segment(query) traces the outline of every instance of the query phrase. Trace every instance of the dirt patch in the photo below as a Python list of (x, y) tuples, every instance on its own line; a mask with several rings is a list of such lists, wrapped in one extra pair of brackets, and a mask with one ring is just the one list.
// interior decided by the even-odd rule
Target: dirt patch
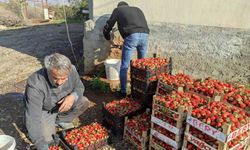
[[(0, 54), (1, 58), (0, 63), (1, 70), (0, 71), (0, 94), (8, 92), (11, 88), (15, 84), (24, 80), (32, 73), (40, 68), (41, 68), (43, 59), (46, 55), (57, 52), (67, 55), (71, 59), (74, 64), (76, 64), (68, 39), (67, 40), (66, 28), (64, 24), (45, 24), (43, 25), (33, 26), (17, 29), (8, 30), (4, 30), (0, 31)], [(82, 24), (70, 24), (69, 27), (70, 36), (73, 44), (75, 54), (77, 58), (81, 58), (82, 48), (82, 43), (83, 31)]]
[(18, 16), (14, 13), (8, 10), (3, 7), (1, 7), (0, 10), (0, 25), (8, 27), (19, 26), (24, 25), (24, 21)]

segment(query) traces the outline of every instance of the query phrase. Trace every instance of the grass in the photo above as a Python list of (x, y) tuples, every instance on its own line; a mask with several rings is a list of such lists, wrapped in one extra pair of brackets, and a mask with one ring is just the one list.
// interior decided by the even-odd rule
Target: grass
[(5, 8), (6, 7), (6, 3), (0, 2), (0, 8)]
[(65, 23), (65, 20), (61, 19), (59, 20), (53, 20), (49, 23), (54, 24), (60, 24)]
[(95, 77), (91, 79), (89, 84), (91, 89), (105, 93), (109, 92), (110, 91), (109, 86), (108, 84), (100, 80), (100, 77)]

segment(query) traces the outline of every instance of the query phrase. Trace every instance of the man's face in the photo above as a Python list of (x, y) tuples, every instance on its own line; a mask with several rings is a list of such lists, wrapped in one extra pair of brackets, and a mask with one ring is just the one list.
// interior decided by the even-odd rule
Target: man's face
[(54, 85), (55, 84), (56, 86), (60, 86), (65, 83), (68, 79), (69, 74), (68, 72), (62, 73), (55, 69), (52, 69), (49, 74)]

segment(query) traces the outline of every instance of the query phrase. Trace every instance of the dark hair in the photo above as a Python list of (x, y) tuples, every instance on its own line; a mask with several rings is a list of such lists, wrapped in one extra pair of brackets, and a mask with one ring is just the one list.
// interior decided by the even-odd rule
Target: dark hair
[(118, 3), (117, 7), (124, 6), (126, 5), (127, 7), (128, 5), (129, 4), (123, 1), (122, 1)]

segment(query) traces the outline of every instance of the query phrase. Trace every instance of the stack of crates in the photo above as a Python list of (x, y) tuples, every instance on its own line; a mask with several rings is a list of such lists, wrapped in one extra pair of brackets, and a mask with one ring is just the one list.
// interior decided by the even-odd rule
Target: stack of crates
[[(144, 109), (139, 102), (135, 101), (130, 98), (123, 98), (125, 99), (118, 100), (114, 100), (106, 104), (107, 103), (103, 103), (102, 107), (103, 123), (103, 124), (106, 128), (111, 129), (112, 133), (116, 135), (117, 137), (122, 138), (123, 134), (125, 118), (126, 117), (130, 118), (143, 112), (144, 112)], [(106, 107), (106, 106), (112, 104), (110, 103), (115, 103), (114, 107), (118, 107), (113, 109), (117, 109), (120, 113), (126, 110), (127, 109), (131, 111), (121, 115), (119, 114), (112, 114)], [(130, 108), (129, 106), (130, 104)], [(121, 110), (118, 110), (119, 109)]]
[[(184, 142), (182, 148), (184, 150), (202, 149), (211, 150), (248, 150), (247, 148), (250, 144), (250, 119), (242, 109), (235, 107), (224, 102), (210, 102), (211, 105), (207, 105), (203, 107), (193, 110), (189, 109), (187, 116), (185, 133)], [(222, 124), (221, 128), (217, 128), (212, 125), (209, 120), (205, 118), (201, 119), (193, 115), (198, 110), (207, 109), (212, 111), (216, 108), (210, 106), (217, 103), (221, 108), (227, 106), (227, 112), (234, 112), (229, 116), (234, 116), (239, 118), (243, 116), (247, 122), (243, 125), (238, 128), (233, 129), (230, 117), (227, 118), (228, 123)], [(214, 115), (218, 116), (214, 122), (218, 123), (218, 122), (224, 120), (219, 116), (215, 114)], [(212, 118), (210, 113), (206, 113), (205, 116)], [(218, 114), (221, 112), (217, 112)]]
[(182, 140), (182, 136), (184, 131), (184, 127), (185, 119), (186, 116), (184, 112), (184, 107), (180, 106), (178, 107), (178, 111), (174, 111), (163, 106), (158, 104), (156, 95), (154, 97), (152, 109), (151, 124), (150, 144), (150, 148), (148, 149), (174, 149), (176, 150), (181, 148)]
[[(177, 150), (182, 148), (183, 139), (185, 127), (187, 113), (186, 112), (189, 107), (196, 107), (204, 105), (207, 103), (207, 99), (193, 92), (189, 91), (186, 87), (193, 82), (191, 78), (188, 75), (182, 74), (171, 75), (164, 73), (159, 76), (158, 85), (156, 90), (156, 94), (153, 98), (151, 122), (150, 144), (149, 149), (155, 149), (160, 150), (166, 149)], [(194, 105), (190, 103), (195, 100), (196, 104)]]
[[(130, 73), (131, 83), (131, 94), (133, 99), (139, 100), (142, 105), (147, 107), (151, 107), (152, 105), (153, 95), (155, 95), (157, 85), (158, 77), (161, 73), (169, 73), (171, 74), (172, 63), (172, 59), (170, 58), (169, 60), (160, 58), (143, 58), (145, 59), (140, 59), (132, 61), (131, 62), (131, 69)], [(152, 70), (147, 64), (142, 66), (141, 68), (135, 65), (132, 64), (134, 64), (138, 61), (142, 61), (146, 62), (163, 61), (162, 66), (160, 63), (155, 65), (155, 66)], [(153, 64), (148, 64), (151, 65)]]
[(129, 141), (139, 150), (146, 150), (148, 146), (149, 140), (150, 122), (150, 113), (151, 115), (150, 109), (147, 109), (145, 113), (132, 117), (134, 118), (129, 119), (126, 116), (124, 127), (124, 133), (123, 135), (124, 139), (128, 140)]

